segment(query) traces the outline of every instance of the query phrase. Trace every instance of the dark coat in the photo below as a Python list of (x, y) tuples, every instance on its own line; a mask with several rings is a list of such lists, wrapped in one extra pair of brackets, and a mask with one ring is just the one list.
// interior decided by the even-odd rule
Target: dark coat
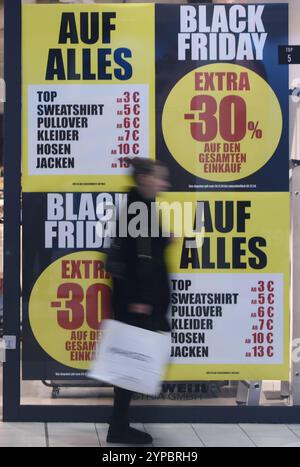
[[(166, 315), (168, 310), (170, 299), (170, 291), (168, 275), (164, 256), (166, 247), (169, 243), (169, 239), (161, 236), (161, 231), (159, 228), (160, 236), (151, 238), (151, 236), (135, 238), (129, 236), (121, 239), (121, 254), (125, 267), (125, 272), (122, 278), (113, 277), (113, 298), (112, 302), (114, 317), (118, 320), (134, 326), (140, 327), (151, 330), (156, 330), (169, 331), (170, 327)], [(129, 305), (133, 303), (148, 304), (152, 306), (153, 311), (151, 315), (143, 315), (129, 311)], [(148, 206), (150, 214), (150, 206), (151, 200), (144, 199), (136, 188), (133, 188), (128, 195), (128, 205), (133, 202), (143, 202)], [(148, 217), (148, 233), (151, 233), (151, 216)], [(128, 216), (128, 225), (132, 217)], [(146, 253), (148, 254), (141, 254), (141, 250)]]

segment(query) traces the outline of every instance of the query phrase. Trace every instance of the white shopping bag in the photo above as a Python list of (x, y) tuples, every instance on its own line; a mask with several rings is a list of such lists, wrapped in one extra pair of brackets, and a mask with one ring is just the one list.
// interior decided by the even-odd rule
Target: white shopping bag
[(101, 331), (101, 337), (98, 347), (95, 359), (87, 375), (88, 377), (112, 384), (113, 385), (137, 392), (149, 395), (155, 395), (159, 393), (160, 389), (161, 381), (164, 375), (166, 367), (170, 357), (170, 334), (150, 331), (113, 320), (106, 320), (102, 322)]

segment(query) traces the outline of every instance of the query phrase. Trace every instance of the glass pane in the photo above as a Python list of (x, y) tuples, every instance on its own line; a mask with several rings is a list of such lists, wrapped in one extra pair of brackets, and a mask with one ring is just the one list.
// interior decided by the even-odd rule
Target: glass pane
[[(26, 354), (27, 363), (26, 368), (27, 376), (22, 373), (21, 392), (21, 403), (28, 405), (36, 404), (47, 405), (108, 405), (112, 404), (112, 388), (83, 380), (74, 380), (68, 375), (68, 379), (58, 378), (48, 379), (49, 371), (53, 370), (50, 363), (40, 362), (36, 356), (35, 350)], [(170, 406), (235, 406), (239, 404), (247, 404), (249, 396), (249, 387), (248, 382), (223, 380), (219, 381), (195, 381), (165, 382), (162, 387), (162, 393), (157, 397), (149, 397), (136, 394), (133, 399), (133, 405)], [(252, 390), (250, 396), (257, 400), (260, 405), (275, 406), (282, 406), (291, 405), (291, 399), (288, 395), (288, 391), (282, 389), (282, 382), (275, 380), (261, 382), (261, 389), (260, 394), (256, 387)], [(46, 209), (41, 195), (36, 194), (29, 199), (22, 198), (28, 207), (30, 203), (37, 208)], [(47, 1), (24, 0), (23, 3), (59, 3), (63, 4), (70, 3), (87, 3), (83, 0), (76, 2), (67, 0)], [(45, 380), (39, 379), (35, 376), (29, 379), (30, 371), (35, 375), (39, 373), (46, 375)], [(186, 3), (183, 1), (164, 1), (155, 3)], [(112, 1), (96, 1), (93, 3), (120, 3)], [(31, 213), (33, 217), (38, 213), (34, 209)], [(33, 260), (32, 265), (33, 272), (36, 265)], [(63, 373), (63, 367), (58, 369)], [(140, 3), (127, 1), (127, 3)], [(214, 3), (225, 3), (223, 1)], [(54, 341), (56, 336), (52, 335)], [(244, 1), (238, 3), (248, 3)], [(142, 3), (148, 3), (143, 0)]]

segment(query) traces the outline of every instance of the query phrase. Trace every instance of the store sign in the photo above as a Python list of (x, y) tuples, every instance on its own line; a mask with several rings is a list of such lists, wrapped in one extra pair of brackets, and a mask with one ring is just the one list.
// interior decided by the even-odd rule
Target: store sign
[(155, 157), (169, 168), (173, 188), (157, 199), (163, 209), (184, 213), (188, 204), (194, 228), (188, 236), (184, 230), (184, 216), (172, 215), (170, 227), (177, 237), (167, 252), (171, 284), (170, 321), (172, 325), (171, 363), (167, 376), (168, 380), (287, 379), (289, 368), (289, 226), (288, 69), (278, 64), (278, 46), (288, 42), (288, 11), (286, 5), (121, 5), (23, 6), (23, 325), (24, 341), (23, 376), (27, 379), (49, 379), (82, 378), (94, 355), (101, 319), (110, 316), (111, 281), (104, 268), (104, 252), (109, 237), (97, 230), (103, 219), (102, 204), (108, 202), (118, 209), (126, 200), (126, 188), (130, 183), (127, 157)]
[(280, 64), (287, 65), (300, 64), (300, 45), (291, 45), (287, 46), (279, 46), (278, 50), (279, 62)]
[(60, 189), (64, 191), (99, 191), (118, 190), (129, 182), (127, 156), (154, 157), (154, 90), (155, 86), (154, 25), (154, 7), (150, 5), (128, 7), (123, 5), (76, 6), (72, 8), (60, 5), (53, 6), (25, 5), (23, 9), (23, 158), (24, 165), (23, 191), (50, 191)]

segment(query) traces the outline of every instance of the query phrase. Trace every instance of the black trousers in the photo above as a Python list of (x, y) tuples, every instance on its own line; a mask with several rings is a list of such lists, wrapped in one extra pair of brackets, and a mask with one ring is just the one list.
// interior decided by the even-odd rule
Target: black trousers
[(113, 413), (111, 421), (111, 425), (118, 427), (123, 427), (129, 425), (129, 407), (133, 392), (119, 387), (114, 387), (114, 396)]

